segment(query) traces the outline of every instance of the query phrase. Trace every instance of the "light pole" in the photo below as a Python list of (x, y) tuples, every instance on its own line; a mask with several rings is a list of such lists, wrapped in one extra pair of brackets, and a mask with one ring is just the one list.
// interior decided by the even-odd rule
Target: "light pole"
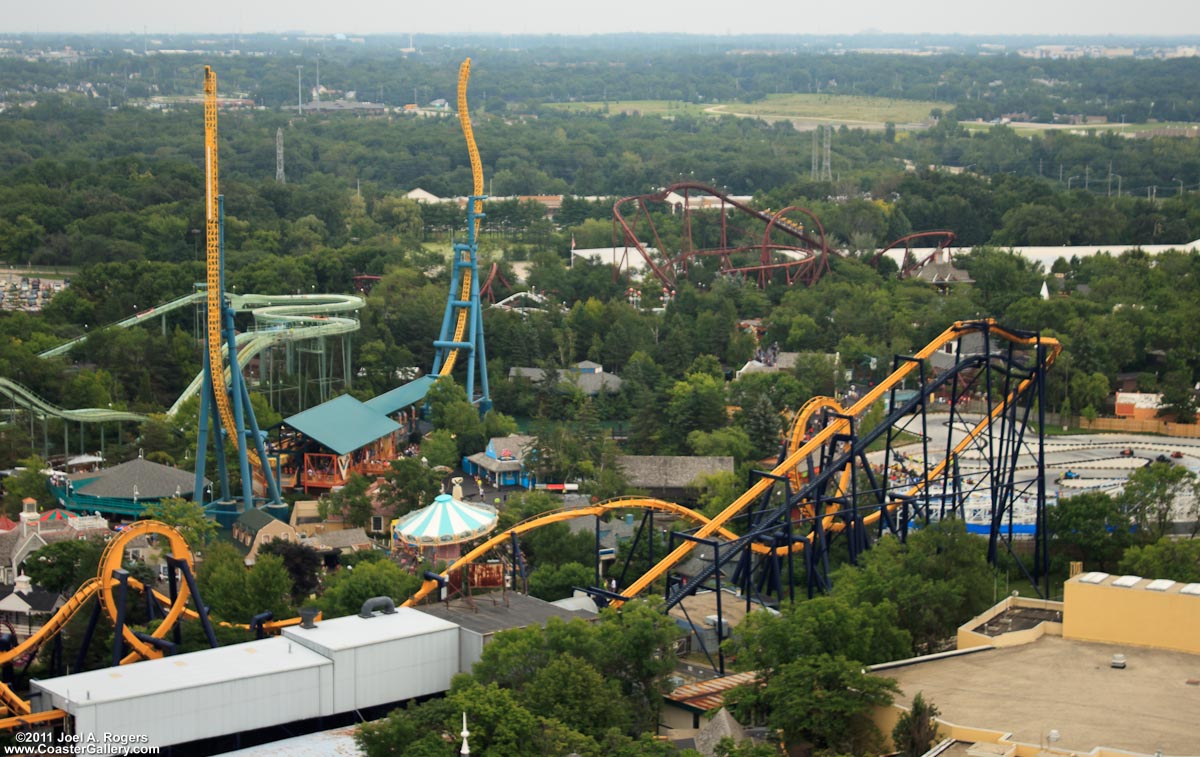
[(1184, 184), (1183, 179), (1177, 178), (1173, 180), (1180, 182), (1179, 183), (1179, 191), (1178, 196), (1182, 197), (1184, 190)]
[(1068, 191), (1072, 190), (1071, 189), (1072, 182), (1080, 177), (1078, 175), (1070, 177), (1069, 176), (1068, 183)]
[(298, 81), (298, 114), (302, 115), (302, 73), (303, 65), (297, 65)]

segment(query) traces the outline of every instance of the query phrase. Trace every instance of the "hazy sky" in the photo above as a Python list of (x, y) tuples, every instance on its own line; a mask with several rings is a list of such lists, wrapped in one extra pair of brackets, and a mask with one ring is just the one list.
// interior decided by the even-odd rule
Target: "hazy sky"
[(607, 0), (587, 3), (569, 0), (403, 0), (388, 2), (373, 0), (201, 0), (186, 3), (173, 0), (8, 0), (4, 5), (0, 36), (5, 32), (95, 32), (206, 33), (299, 31), (354, 34), (428, 32), (472, 32), (581, 34), (634, 31), (721, 34), (763, 33), (836, 34), (875, 31), (987, 34), (1093, 34), (1200, 35), (1200, 3), (1196, 0), (983, 0), (857, 0), (760, 0), (753, 2)]

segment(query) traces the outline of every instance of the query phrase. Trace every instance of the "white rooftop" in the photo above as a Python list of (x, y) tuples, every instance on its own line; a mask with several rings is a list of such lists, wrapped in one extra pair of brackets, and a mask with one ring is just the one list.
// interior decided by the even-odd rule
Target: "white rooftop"
[(392, 614), (375, 613), (372, 618), (364, 618), (354, 615), (320, 621), (311, 630), (295, 626), (283, 629), (283, 637), (318, 651), (335, 652), (458, 628), (456, 624), (411, 608), (400, 607)]
[(107, 668), (31, 682), (34, 689), (55, 694), (68, 702), (93, 703), (118, 701), (139, 697), (288, 671), (308, 669), (332, 664), (328, 658), (281, 637), (266, 639), (140, 662), (113, 668)]

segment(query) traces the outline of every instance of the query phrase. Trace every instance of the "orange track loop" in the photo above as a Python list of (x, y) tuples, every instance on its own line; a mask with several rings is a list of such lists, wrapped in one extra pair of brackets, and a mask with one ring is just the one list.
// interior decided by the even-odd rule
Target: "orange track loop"
[[(180, 533), (166, 524), (146, 519), (130, 525), (110, 540), (103, 551), (97, 576), (86, 580), (57, 612), (36, 632), (16, 647), (0, 654), (0, 665), (8, 664), (25, 654), (30, 653), (61, 630), (93, 596), (97, 596), (112, 620), (116, 618), (116, 598), (114, 592), (117, 581), (112, 577), (114, 571), (121, 568), (125, 550), (131, 540), (143, 535), (156, 534), (166, 539), (175, 558), (193, 562), (190, 549)], [(0, 699), (13, 716), (0, 721), (0, 730), (18, 727), (27, 722), (47, 722), (61, 716), (53, 716), (43, 713), (31, 716), (30, 704), (18, 696), (6, 685), (0, 683)], [(190, 593), (185, 583), (172, 605), (168, 599), (165, 604), (170, 607), (167, 615), (152, 635), (156, 638), (163, 638), (184, 613)], [(152, 646), (138, 639), (131, 628), (126, 626), (123, 633), (124, 641), (135, 651), (122, 660), (122, 664), (144, 658), (160, 657), (162, 653)], [(142, 585), (132, 579), (129, 586), (136, 588)]]

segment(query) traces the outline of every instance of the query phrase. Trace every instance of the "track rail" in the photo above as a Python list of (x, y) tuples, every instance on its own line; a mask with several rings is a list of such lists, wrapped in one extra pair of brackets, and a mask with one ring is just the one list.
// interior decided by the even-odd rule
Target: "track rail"
[[(131, 541), (142, 535), (155, 534), (165, 539), (173, 557), (192, 563), (192, 554), (182, 535), (169, 525), (156, 521), (136, 521), (110, 540), (102, 553), (97, 576), (88, 579), (67, 600), (37, 631), (12, 649), (0, 653), (0, 666), (6, 665), (31, 652), (61, 631), (91, 599), (98, 598), (111, 620), (116, 620), (117, 612), (114, 571), (122, 567), (125, 550)], [(51, 722), (66, 716), (61, 711), (53, 710), (46, 713), (32, 713), (30, 703), (17, 695), (8, 685), (0, 683), (0, 700), (7, 709), (9, 717), (0, 719), (0, 732), (37, 722)], [(162, 596), (168, 609), (167, 615), (151, 635), (156, 638), (164, 638), (184, 614), (190, 593), (184, 583), (174, 602)], [(163, 656), (161, 652), (137, 637), (132, 629), (126, 625), (122, 637), (132, 650), (122, 663)]]
[[(895, 371), (846, 409), (827, 396), (811, 399), (797, 415), (787, 441), (786, 454), (773, 470), (759, 479), (712, 519), (681, 506), (652, 499), (625, 498), (577, 509), (554, 511), (513, 526), (470, 551), (441, 574), (442, 579), (516, 535), (554, 522), (622, 509), (639, 508), (670, 512), (700, 524), (689, 539), (681, 543), (652, 568), (621, 591), (615, 605), (639, 595), (688, 557), (699, 541), (717, 536), (728, 541), (733, 547), (746, 547), (756, 553), (781, 556), (794, 549), (803, 549), (803, 543), (773, 547), (754, 541), (760, 534), (736, 535), (728, 526), (768, 494), (777, 481), (787, 480), (799, 484), (802, 465), (838, 444), (842, 437), (852, 436), (852, 421), (918, 371), (933, 354), (971, 334), (996, 334), (1014, 345), (1036, 350), (1043, 356), (1037, 369), (1042, 372), (1054, 362), (1062, 348), (1056, 339), (1006, 329), (989, 320), (955, 323), (917, 353), (903, 361)], [(991, 427), (1031, 388), (1032, 376), (1016, 382), (992, 409), (968, 431), (943, 460), (926, 470), (924, 477), (905, 492), (857, 521), (842, 520), (837, 503), (804, 511), (806, 491), (802, 486), (795, 500), (801, 507), (801, 518), (814, 524), (813, 541), (822, 533), (834, 534), (856, 525), (865, 528), (894, 513), (900, 503), (922, 492), (946, 473), (947, 467), (966, 449), (990, 433)], [(821, 480), (807, 484), (807, 489), (833, 482), (833, 499), (846, 493), (852, 485), (852, 467), (846, 467), (844, 462), (863, 450), (850, 450), (821, 474)], [(428, 579), (405, 605), (412, 605), (426, 598), (441, 582)], [(821, 429), (808, 436), (808, 423), (821, 412), (830, 418)], [(765, 521), (790, 516), (794, 503), (788, 502)], [(972, 369), (993, 358), (989, 354), (964, 365)], [(948, 375), (957, 381), (957, 372)]]
[[(473, 196), (478, 197), (483, 195), (484, 183), (481, 160), (474, 137), (467, 101), (467, 89), (470, 73), (470, 58), (466, 58), (460, 66), (458, 79), (457, 100), (458, 116), (467, 147), (473, 180)], [(458, 301), (465, 304), (458, 307), (453, 338), (454, 343), (462, 343), (468, 328), (471, 312), (470, 308), (465, 306), (471, 300), (472, 288), (471, 250), (465, 248), (461, 253), (461, 263), (462, 277)], [(460, 349), (454, 348), (448, 351), (439, 371), (440, 376), (452, 375)], [(477, 238), (479, 227), (479, 219), (475, 217), (472, 239)], [(482, 212), (482, 200), (478, 200), (476, 207), (476, 212)]]

